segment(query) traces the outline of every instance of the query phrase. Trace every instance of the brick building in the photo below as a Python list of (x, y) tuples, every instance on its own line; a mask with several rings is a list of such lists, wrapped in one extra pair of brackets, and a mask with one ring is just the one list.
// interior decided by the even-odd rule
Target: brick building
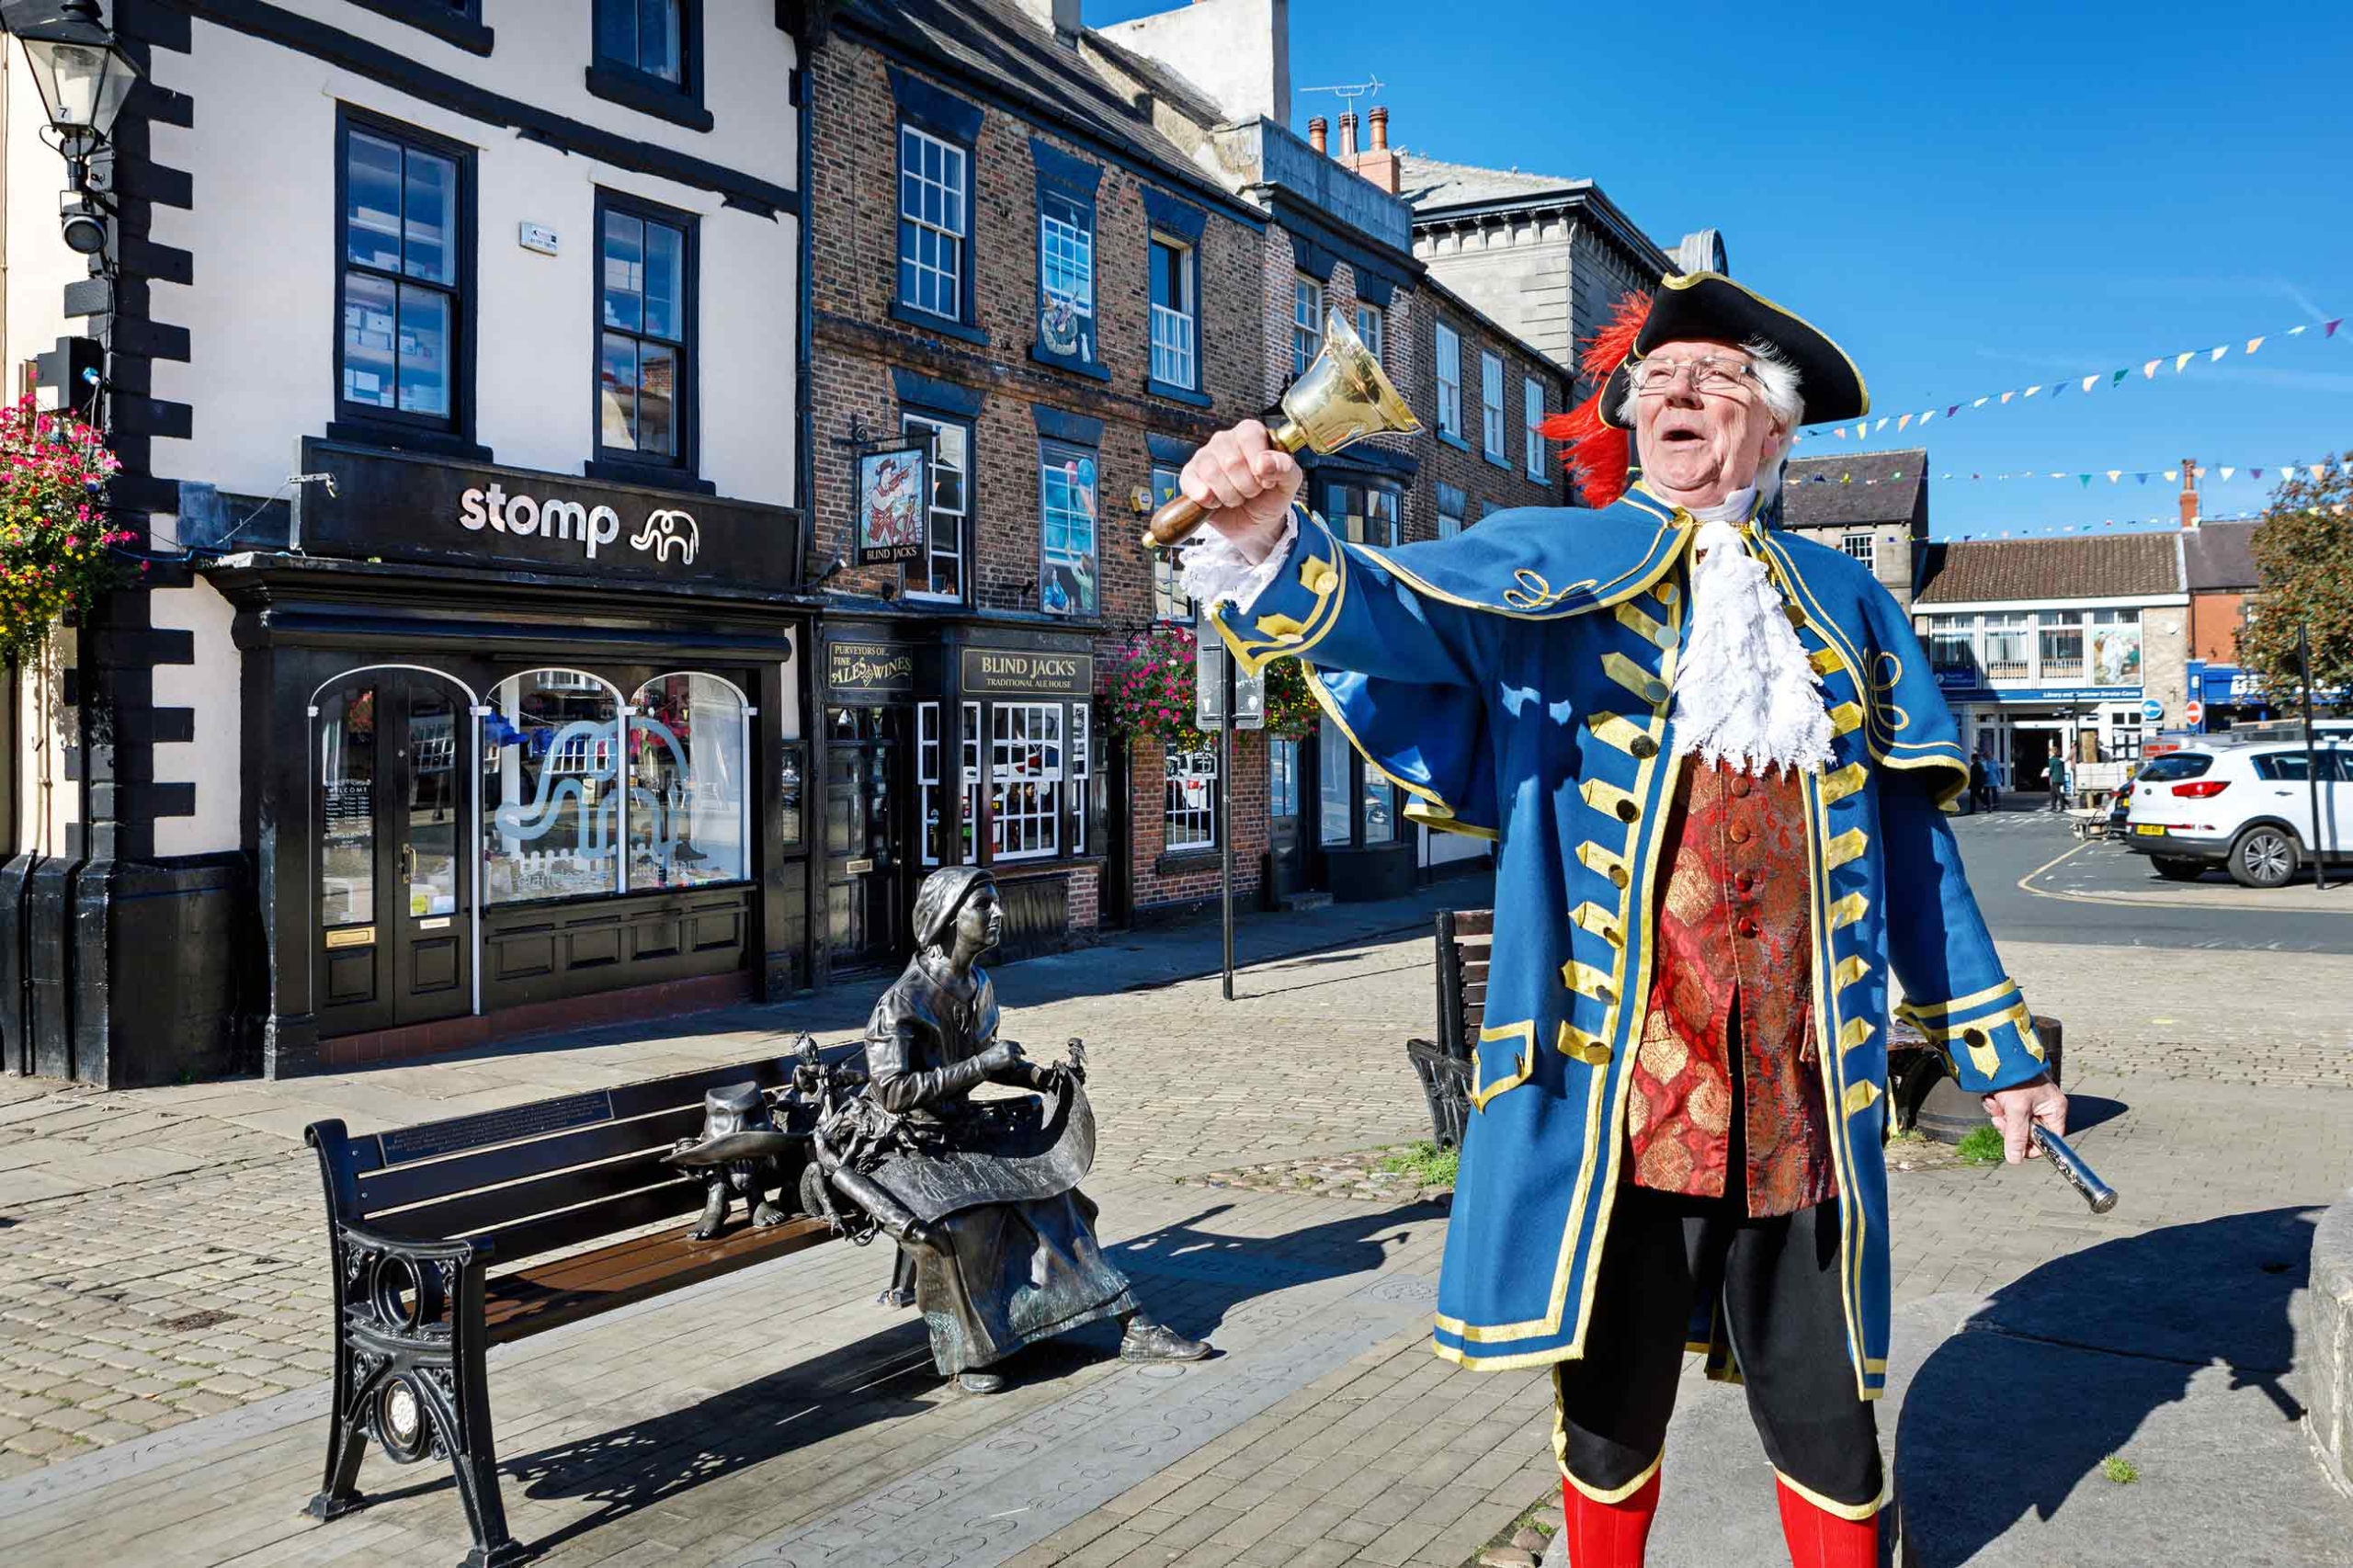
[[(812, 64), (813, 556), (825, 594), (815, 774), (826, 841), (825, 973), (883, 966), (904, 955), (915, 885), (943, 859), (993, 864), (1006, 896), (1008, 950), (1035, 950), (1131, 912), (1200, 898), (1216, 884), (1217, 793), (1200, 785), (1199, 761), (1091, 733), (1095, 661), (1156, 618), (1154, 564), (1134, 541), (1142, 519), (1201, 437), (1262, 406), (1262, 215), (1202, 173), (1089, 62), (1074, 0), (862, 0), (841, 10)], [(858, 566), (858, 458), (914, 440), (932, 457), (929, 528), (920, 561)], [(1254, 880), (1264, 834), (1265, 751), (1254, 736), (1238, 749), (1239, 859)]]
[[(1535, 425), (1567, 405), (1563, 369), (1430, 274), (1414, 252), (1414, 210), (1399, 193), (1403, 164), (1388, 143), (1389, 110), (1371, 108), (1360, 140), (1357, 115), (1341, 115), (1336, 143), (1321, 118), (1303, 139), (1290, 131), (1287, 7), (1276, 0), (1201, 0), (1086, 35), (1086, 52), (1131, 100), (1151, 104), (1156, 124), (1195, 161), (1267, 216), (1259, 255), (1262, 322), (1256, 401), (1270, 405), (1320, 351), (1326, 315), (1338, 314), (1374, 352), (1425, 427), (1415, 436), (1374, 437), (1331, 457), (1306, 456), (1309, 503), (1354, 540), (1381, 547), (1447, 536), (1503, 507), (1561, 504), (1566, 487)], [(1393, 785), (1365, 766), (1328, 720), (1314, 736), (1270, 742), (1266, 827), (1242, 823), (1241, 849), (1263, 830), (1279, 893), (1328, 892), (1340, 899), (1385, 897), (1409, 887), (1417, 874), (1484, 861), (1484, 842), (1414, 826)], [(1164, 613), (1188, 617), (1191, 609), (1165, 595)]]
[(1926, 449), (1915, 449), (1793, 457), (1784, 475), (1783, 527), (1864, 562), (1902, 607), (1911, 606), (1928, 539), (1928, 490)]

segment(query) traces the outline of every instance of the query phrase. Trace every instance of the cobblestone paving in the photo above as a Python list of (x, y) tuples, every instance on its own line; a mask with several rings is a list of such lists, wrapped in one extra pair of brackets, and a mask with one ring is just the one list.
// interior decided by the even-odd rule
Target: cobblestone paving
[[(0, 1091), (0, 1477), (321, 1381), (328, 1374), (325, 1270), (316, 1177), (299, 1130), (315, 1116), (341, 1113), (360, 1128), (405, 1122), (759, 1054), (790, 1043), (773, 1017), (658, 1040), (609, 1032), (581, 1045), (276, 1085), (247, 1082), (103, 1096), (12, 1079)], [(2130, 1108), (2083, 1143), (2128, 1199), (2116, 1218), (2094, 1221), (2046, 1172), (1922, 1170), (1896, 1184), (1898, 1296), (1993, 1287), (2119, 1224), (2154, 1224), (2292, 1201), (2328, 1202), (2353, 1178), (2352, 959), (2006, 944), (2006, 954), (2035, 1008), (2066, 1019), (2070, 1090)], [(1418, 1088), (1400, 1042), (1428, 1029), (1432, 991), (1427, 939), (1415, 937), (1267, 963), (1244, 972), (1230, 1007), (1212, 979), (1010, 1008), (1006, 1031), (1049, 1057), (1073, 1034), (1088, 1039), (1105, 1176), (1165, 1182), (1218, 1169), (1314, 1158), (1427, 1135)], [(1435, 1506), (1417, 1516), (1449, 1544), (1486, 1516), (1433, 1523)], [(1125, 1520), (1072, 1549), (1071, 1562), (1107, 1561), (1093, 1541), (1138, 1526)], [(1411, 1335), (1398, 1349), (1401, 1369), (1426, 1354)], [(1256, 1562), (1270, 1530), (1228, 1560)], [(1017, 1000), (1026, 968), (1003, 977)]]

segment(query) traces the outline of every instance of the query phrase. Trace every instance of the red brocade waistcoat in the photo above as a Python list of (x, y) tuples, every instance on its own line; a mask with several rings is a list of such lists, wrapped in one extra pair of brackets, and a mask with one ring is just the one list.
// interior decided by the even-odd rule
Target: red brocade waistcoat
[(1662, 849), (1668, 869), (1655, 928), (1656, 953), (1647, 1017), (1633, 1067), (1629, 1137), (1636, 1186), (1689, 1196), (1722, 1197), (1725, 1187), (1734, 1069), (1741, 1073), (1747, 1212), (1757, 1218), (1792, 1213), (1837, 1195), (1818, 1053), (1813, 1034), (1811, 925), (1803, 801), (1795, 774), (1779, 768), (1757, 777), (1694, 759), (1682, 773)]

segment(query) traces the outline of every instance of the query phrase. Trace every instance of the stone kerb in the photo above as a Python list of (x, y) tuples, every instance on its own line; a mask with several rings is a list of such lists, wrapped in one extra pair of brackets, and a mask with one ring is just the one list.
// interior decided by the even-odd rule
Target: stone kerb
[(2309, 1282), (2310, 1319), (2315, 1358), (2307, 1427), (2320, 1460), (2333, 1485), (2353, 1495), (2353, 1189), (2325, 1212), (2313, 1233)]

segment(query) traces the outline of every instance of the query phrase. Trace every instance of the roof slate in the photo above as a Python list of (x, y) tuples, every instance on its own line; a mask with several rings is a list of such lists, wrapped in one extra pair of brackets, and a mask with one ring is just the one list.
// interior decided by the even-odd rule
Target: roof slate
[(1574, 179), (1456, 164), (1408, 153), (1400, 153), (1401, 196), (1417, 209), (1466, 205), (1554, 192), (1575, 193), (1592, 189), (1593, 181), (1584, 178)]
[(1911, 449), (1791, 459), (1784, 476), (1784, 524), (1795, 528), (1910, 521), (1921, 492), (1928, 456), (1923, 449)]
[(2245, 590), (2260, 586), (2261, 574), (2253, 555), (2253, 540), (2260, 520), (2223, 522), (2205, 521), (2182, 535), (2190, 592)]
[(1923, 585), (1914, 601), (1919, 606), (2049, 599), (2144, 597), (2185, 593), (2177, 533), (2165, 532), (2050, 540), (1944, 541), (1931, 543), (1925, 552)]

